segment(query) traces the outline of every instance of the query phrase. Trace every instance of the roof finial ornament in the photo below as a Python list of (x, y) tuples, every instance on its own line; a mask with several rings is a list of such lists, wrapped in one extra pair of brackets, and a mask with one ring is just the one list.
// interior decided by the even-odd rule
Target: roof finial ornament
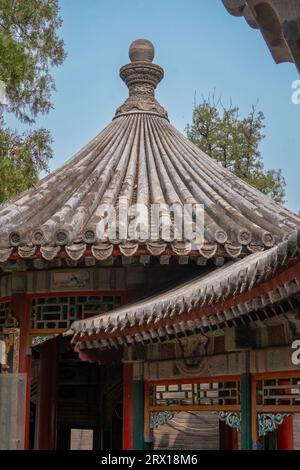
[(131, 43), (129, 50), (129, 57), (132, 63), (133, 62), (143, 61), (148, 62), (153, 62), (155, 51), (153, 44), (149, 40), (145, 39), (137, 39)]
[(162, 79), (164, 75), (163, 69), (159, 66), (152, 63), (155, 53), (153, 44), (148, 39), (137, 39), (131, 43), (129, 50), (129, 57), (132, 62), (120, 68), (120, 76), (129, 88), (129, 97), (122, 106), (117, 109), (116, 113), (116, 117), (130, 113), (146, 113), (157, 114), (163, 117), (167, 118), (167, 112), (158, 102), (155, 98), (155, 88)]

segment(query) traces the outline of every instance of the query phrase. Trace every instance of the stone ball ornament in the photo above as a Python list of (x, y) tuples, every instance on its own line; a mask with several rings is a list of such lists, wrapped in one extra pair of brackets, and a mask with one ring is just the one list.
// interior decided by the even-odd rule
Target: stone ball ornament
[(150, 40), (144, 39), (138, 39), (134, 41), (130, 44), (129, 51), (129, 57), (132, 63), (133, 62), (137, 62), (141, 61), (148, 62), (152, 62), (154, 58), (155, 50), (153, 45)]

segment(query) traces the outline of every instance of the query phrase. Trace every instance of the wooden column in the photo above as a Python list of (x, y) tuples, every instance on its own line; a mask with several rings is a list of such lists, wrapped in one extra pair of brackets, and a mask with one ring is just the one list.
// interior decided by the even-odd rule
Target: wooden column
[[(294, 446), (293, 423), (293, 416), (286, 416), (283, 422), (276, 431), (277, 437), (277, 450), (294, 450)], [(284, 380), (280, 381), (281, 386), (286, 384), (290, 386), (289, 380)], [(283, 392), (287, 394), (291, 394), (291, 387), (287, 387)], [(289, 403), (289, 401), (287, 398), (286, 402)]]
[(238, 450), (238, 438), (237, 429), (232, 428), (227, 425), (224, 421), (219, 421), (219, 432), (220, 446), (220, 450)]
[(280, 450), (294, 450), (294, 445), (293, 424), (293, 417), (291, 416), (286, 416), (282, 424), (278, 427), (277, 431), (277, 449)]
[(275, 431), (267, 433), (267, 434), (263, 439), (263, 449), (266, 450), (277, 450), (277, 436)]
[(133, 373), (133, 363), (124, 363), (123, 366), (123, 450), (133, 450), (133, 397), (132, 393)]
[(123, 368), (123, 450), (142, 450), (149, 447), (144, 442), (144, 405), (145, 399), (144, 382), (141, 377), (134, 376), (134, 363), (124, 363)]
[(20, 329), (19, 358), (19, 373), (25, 374), (26, 380), (25, 416), (24, 443), (24, 449), (28, 449), (29, 447), (30, 414), (30, 388), (31, 384), (30, 382), (31, 360), (31, 339), (30, 335), (31, 323), (31, 301), (25, 293), (13, 293), (11, 297), (11, 304), (12, 314), (18, 322), (18, 325)]
[(47, 341), (40, 346), (40, 358), (41, 362), (40, 377), (40, 394), (39, 407), (38, 446), (39, 450), (56, 450), (57, 416), (58, 383), (59, 355), (60, 337), (55, 338)]
[(141, 450), (145, 449), (144, 440), (144, 380), (134, 380), (133, 383), (133, 394), (132, 392), (133, 398), (133, 450)]
[(241, 409), (242, 413), (241, 414), (242, 421), (241, 422), (241, 446), (242, 450), (252, 450), (252, 436), (251, 432), (252, 428), (251, 398), (251, 377), (249, 373), (245, 373), (241, 375)]

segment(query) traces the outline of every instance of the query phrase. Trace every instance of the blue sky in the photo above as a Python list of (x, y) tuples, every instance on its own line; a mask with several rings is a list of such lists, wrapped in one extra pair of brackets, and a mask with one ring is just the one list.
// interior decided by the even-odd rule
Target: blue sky
[(157, 90), (157, 98), (168, 111), (171, 122), (182, 132), (191, 118), (195, 92), (198, 100), (215, 89), (217, 95), (221, 95), (225, 104), (231, 101), (239, 106), (242, 114), (249, 113), (252, 103), (257, 103), (266, 116), (265, 138), (261, 148), (266, 168), (282, 168), (287, 184), (287, 206), (295, 211), (300, 209), (300, 193), (299, 186), (300, 164), (299, 154), (300, 142), (299, 122), (300, 106), (291, 103), (292, 82), (300, 78), (293, 64), (275, 64), (260, 33), (250, 28), (243, 18), (236, 18), (229, 15), (220, 0), (60, 0), (61, 12), (64, 22), (60, 32), (65, 41), (68, 58), (60, 68), (54, 70), (57, 90), (53, 97), (54, 108), (49, 115), (38, 118), (37, 125), (50, 129), (54, 140), (55, 156), (51, 162), (51, 169), (55, 169), (76, 152), (110, 122), (116, 109), (127, 96), (127, 89), (119, 77), (119, 68), (128, 62), (128, 45), (136, 38), (149, 38), (157, 48), (154, 61), (165, 69), (165, 77)]

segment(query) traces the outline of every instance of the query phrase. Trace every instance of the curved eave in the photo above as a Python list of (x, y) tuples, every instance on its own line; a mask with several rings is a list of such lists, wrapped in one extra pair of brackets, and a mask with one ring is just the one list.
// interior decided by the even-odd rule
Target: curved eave
[(117, 348), (137, 343), (156, 341), (165, 341), (174, 337), (208, 331), (221, 325), (225, 326), (242, 318), (250, 317), (256, 313), (274, 309), (287, 299), (292, 307), (292, 296), (299, 296), (300, 288), (300, 229), (292, 234), (288, 239), (277, 246), (263, 253), (251, 255), (244, 259), (188, 282), (176, 288), (129, 306), (125, 306), (107, 313), (81, 321), (74, 322), (71, 327), (74, 336), (72, 342), (76, 344), (76, 349), (111, 348)]
[(64, 246), (23, 246), (6, 248), (0, 249), (0, 264), (7, 261), (44, 259), (42, 260), (51, 261), (57, 259), (70, 259), (76, 262), (91, 257), (98, 261), (104, 261), (112, 257), (122, 256), (126, 258), (141, 256), (153, 256), (158, 257), (162, 256), (177, 257), (202, 258), (206, 260), (213, 258), (231, 259), (236, 258), (241, 258), (249, 253), (249, 248), (252, 252), (264, 250), (259, 246), (246, 247), (240, 246), (234, 246), (229, 244), (224, 246), (216, 244), (205, 244), (196, 250), (190, 249), (189, 243), (180, 243), (175, 244), (150, 242), (145, 244), (134, 243), (120, 244), (116, 244), (104, 243), (91, 245), (80, 243)]
[(260, 29), (262, 35), (276, 63), (294, 62), (300, 74), (300, 54), (299, 39), (300, 27), (299, 23), (300, 13), (300, 5), (298, 1), (294, 0), (262, 2), (258, 2), (254, 0), (222, 0), (225, 7), (230, 14), (234, 16), (244, 16), (249, 26), (255, 29)]

